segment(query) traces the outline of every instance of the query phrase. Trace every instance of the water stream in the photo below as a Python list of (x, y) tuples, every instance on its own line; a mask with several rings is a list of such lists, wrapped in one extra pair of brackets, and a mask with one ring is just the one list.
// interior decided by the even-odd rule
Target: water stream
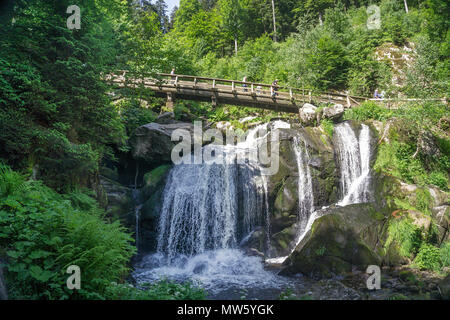
[[(243, 289), (261, 292), (286, 288), (294, 280), (275, 275), (276, 272), (265, 268), (263, 258), (258, 256), (248, 256), (239, 248), (240, 244), (248, 240), (256, 229), (264, 228), (266, 236), (266, 252), (270, 245), (270, 217), (266, 176), (261, 174), (261, 165), (257, 162), (236, 163), (236, 159), (244, 152), (257, 148), (259, 143), (268, 133), (258, 136), (259, 129), (268, 129), (267, 123), (250, 131), (246, 140), (235, 145), (203, 147), (203, 152), (213, 152), (225, 161), (219, 163), (183, 164), (177, 165), (170, 171), (163, 194), (163, 200), (158, 229), (157, 252), (144, 257), (135, 267), (134, 276), (137, 283), (150, 282), (164, 278), (180, 281), (190, 280), (205, 288), (214, 297), (223, 297), (223, 293)], [(370, 131), (367, 125), (361, 125), (359, 138), (347, 122), (335, 126), (335, 145), (339, 160), (342, 192), (343, 196), (337, 205), (343, 205), (367, 201), (370, 175)], [(314, 203), (313, 181), (309, 164), (310, 159), (307, 146), (300, 135), (293, 138), (293, 147), (296, 157), (298, 173), (298, 228), (296, 244), (300, 243), (318, 216)], [(272, 128), (288, 128), (289, 124), (279, 121), (272, 124)], [(288, 257), (277, 257), (264, 261), (270, 263), (281, 263)], [(255, 297), (273, 297), (255, 293)]]

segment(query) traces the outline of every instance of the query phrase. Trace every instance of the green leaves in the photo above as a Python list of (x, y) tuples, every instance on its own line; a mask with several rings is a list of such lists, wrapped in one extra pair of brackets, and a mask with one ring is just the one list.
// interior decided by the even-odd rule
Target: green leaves
[(39, 281), (44, 283), (48, 281), (49, 279), (55, 275), (56, 274), (52, 272), (47, 270), (43, 270), (41, 267), (34, 265), (32, 266), (31, 266), (29, 270), (30, 276)]
[[(121, 281), (128, 271), (127, 263), (136, 250), (131, 244), (133, 239), (118, 222), (109, 224), (102, 220), (104, 212), (97, 207), (97, 203), (87, 195), (78, 192), (68, 195), (60, 195), (36, 181), (26, 181), (21, 191), (0, 195), (0, 248), (7, 248), (8, 263), (6, 276), (12, 285), (10, 294), (13, 298), (66, 299), (72, 297), (73, 292), (65, 289), (65, 282), (67, 278), (65, 271), (68, 266), (74, 264), (81, 267), (83, 278), (83, 292), (78, 292), (78, 297), (92, 297), (101, 298), (106, 285), (112, 281)], [(13, 178), (23, 181), (21, 176), (4, 166), (0, 173), (0, 181), (8, 181), (6, 177), (16, 176)], [(21, 203), (16, 206), (10, 203)]]

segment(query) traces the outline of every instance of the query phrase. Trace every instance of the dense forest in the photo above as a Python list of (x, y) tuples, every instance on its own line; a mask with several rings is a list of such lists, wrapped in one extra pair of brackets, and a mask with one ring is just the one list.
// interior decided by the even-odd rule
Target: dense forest
[[(442, 0), (181, 0), (179, 7), (168, 13), (165, 1), (103, 0), (76, 0), (81, 10), (81, 25), (79, 29), (69, 29), (67, 8), (75, 1), (61, 0), (19, 0), (3, 2), (0, 12), (0, 259), (4, 264), (10, 299), (202, 299), (206, 293), (189, 283), (179, 284), (163, 281), (140, 291), (126, 284), (132, 258), (136, 252), (131, 231), (105, 212), (105, 202), (98, 176), (105, 170), (117, 167), (130, 153), (129, 139), (137, 127), (155, 121), (165, 102), (147, 90), (121, 91), (122, 98), (118, 103), (102, 76), (120, 69), (153, 74), (175, 69), (177, 74), (195, 75), (240, 80), (245, 76), (250, 81), (270, 84), (276, 78), (283, 85), (312, 90), (347, 93), (371, 98), (375, 90), (384, 91), (389, 98), (448, 98), (450, 73), (450, 2)], [(375, 168), (407, 182), (420, 186), (433, 185), (448, 194), (450, 159), (450, 118), (448, 104), (429, 102), (412, 102), (397, 110), (389, 110), (371, 102), (345, 112), (344, 119), (385, 121), (396, 118), (401, 122), (395, 144), (380, 144)], [(175, 119), (191, 122), (200, 119), (211, 122), (226, 121), (244, 129), (238, 119), (251, 115), (258, 117), (253, 121), (273, 119), (281, 114), (252, 109), (227, 106), (212, 107), (211, 104), (179, 100), (174, 107)], [(449, 245), (439, 246), (424, 237), (424, 249), (421, 255), (418, 243), (413, 245), (424, 269), (437, 270), (449, 265)], [(74, 264), (84, 269), (82, 290), (71, 291), (65, 287), (67, 266)], [(437, 142), (438, 156), (417, 152), (430, 135)], [(371, 5), (378, 5), (380, 27), (367, 28), (373, 12), (367, 9)], [(330, 129), (330, 120), (315, 125)], [(411, 204), (397, 203), (400, 207), (409, 209)], [(422, 203), (422, 211), (430, 211), (428, 205)]]

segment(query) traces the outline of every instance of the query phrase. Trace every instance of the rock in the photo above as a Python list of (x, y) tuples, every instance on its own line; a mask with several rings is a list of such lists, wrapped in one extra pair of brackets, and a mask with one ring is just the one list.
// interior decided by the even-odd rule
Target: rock
[(165, 112), (161, 114), (160, 114), (155, 121), (156, 123), (163, 124), (169, 124), (176, 123), (175, 118), (175, 114), (172, 112)]
[(447, 274), (447, 275), (443, 280), (438, 283), (438, 287), (442, 298), (444, 300), (450, 300), (450, 274)]
[(305, 103), (302, 108), (299, 109), (299, 114), (301, 121), (304, 125), (311, 125), (316, 119), (316, 113), (317, 107), (314, 106), (314, 105), (307, 103)]
[(142, 240), (140, 248), (143, 251), (150, 251), (155, 249), (156, 245), (158, 220), (161, 211), (161, 207), (163, 200), (163, 192), (168, 174), (172, 166), (170, 165), (162, 165), (154, 169), (144, 175), (144, 182), (145, 184), (141, 191), (141, 196), (144, 201), (140, 211), (140, 223)]
[(361, 300), (362, 298), (360, 293), (353, 289), (346, 286), (339, 281), (334, 280), (330, 279), (325, 280), (321, 280), (319, 283), (321, 288), (320, 293), (320, 300)]
[(325, 118), (330, 119), (334, 121), (336, 121), (340, 119), (344, 113), (345, 110), (343, 105), (341, 104), (335, 104), (332, 106), (323, 108), (321, 114), (322, 118)]
[(432, 210), (433, 218), (436, 224), (437, 230), (438, 228), (439, 238), (439, 244), (441, 244), (445, 242), (450, 242), (450, 206), (448, 205), (441, 205), (443, 206), (439, 206), (432, 208)]
[(134, 132), (130, 139), (130, 143), (132, 151), (132, 155), (134, 159), (144, 161), (154, 166), (165, 163), (169, 163), (171, 160), (171, 152), (174, 146), (180, 142), (171, 142), (171, 136), (174, 131), (178, 129), (183, 129), (188, 131), (191, 135), (191, 141), (193, 144), (193, 124), (191, 123), (176, 122), (176, 123), (165, 124), (151, 123), (138, 127)]
[(314, 222), (310, 231), (285, 262), (282, 274), (292, 274), (301, 273), (315, 277), (330, 277), (334, 275), (350, 272), (354, 269), (365, 271), (368, 265), (380, 265), (381, 257), (377, 254), (378, 236), (384, 225), (385, 216), (379, 216), (371, 204), (357, 204), (332, 209), (329, 213), (319, 218)]
[(192, 272), (195, 274), (200, 274), (204, 273), (207, 269), (208, 267), (207, 263), (203, 262), (201, 262), (197, 264), (194, 268)]
[(3, 274), (3, 269), (2, 260), (0, 260), (0, 300), (6, 300), (8, 299), (6, 285)]
[(100, 176), (100, 184), (106, 195), (106, 211), (108, 215), (125, 223), (126, 225), (130, 225), (129, 213), (134, 210), (134, 203), (132, 189), (124, 186), (117, 182), (107, 178), (103, 176)]
[(432, 220), (430, 216), (418, 211), (412, 210), (408, 210), (407, 212), (408, 218), (409, 216), (412, 220), (412, 224), (420, 228), (424, 228), (424, 231), (428, 231), (430, 228), (432, 221)]

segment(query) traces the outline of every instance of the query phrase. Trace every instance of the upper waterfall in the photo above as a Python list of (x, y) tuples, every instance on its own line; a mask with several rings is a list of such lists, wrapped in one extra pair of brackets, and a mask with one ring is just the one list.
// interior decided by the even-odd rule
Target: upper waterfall
[(361, 130), (358, 138), (349, 123), (346, 122), (335, 126), (335, 137), (336, 149), (340, 166), (340, 182), (343, 199), (337, 204), (343, 206), (354, 203), (366, 202), (370, 200), (369, 188), (370, 178), (370, 161), (371, 157), (370, 144), (370, 128), (366, 125), (361, 123)]

